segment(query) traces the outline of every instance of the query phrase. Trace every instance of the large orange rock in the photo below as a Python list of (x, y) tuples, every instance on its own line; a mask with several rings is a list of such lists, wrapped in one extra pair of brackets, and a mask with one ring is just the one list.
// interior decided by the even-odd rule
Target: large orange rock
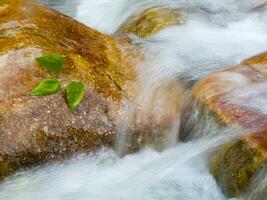
[[(266, 80), (267, 76), (266, 71), (267, 65), (263, 63), (266, 58), (266, 54), (262, 54), (245, 61), (239, 65), (226, 68), (211, 74), (199, 81), (192, 89), (192, 102), (190, 102), (190, 107), (193, 103), (199, 111), (198, 116), (215, 119), (215, 124), (217, 123), (224, 127), (228, 124), (232, 125), (236, 124), (244, 128), (255, 129), (255, 132), (265, 131), (267, 127), (266, 113), (266, 109), (264, 109), (264, 102), (266, 99), (266, 94), (265, 89), (267, 86)], [(187, 118), (182, 120), (186, 123), (182, 123), (182, 128), (181, 138), (185, 139), (191, 133), (186, 133), (185, 129), (188, 128), (186, 121), (190, 121), (188, 115)], [(193, 118), (198, 121), (198, 118)], [(192, 124), (192, 126), (198, 126), (193, 124)]]
[[(0, 5), (0, 104), (0, 179), (19, 169), (54, 160), (60, 160), (81, 152), (89, 152), (103, 146), (113, 146), (116, 127), (115, 121), (121, 100), (130, 98), (136, 78), (136, 74), (133, 62), (129, 61), (128, 52), (123, 53), (119, 48), (126, 44), (130, 46), (128, 41), (108, 36), (93, 30), (64, 15), (43, 6), (32, 0), (1, 0)], [(30, 91), (37, 86), (41, 80), (51, 76), (56, 77), (62, 81), (63, 87), (72, 81), (82, 81), (86, 89), (85, 98), (81, 104), (74, 113), (69, 111), (63, 93), (42, 97), (33, 97), (29, 95)], [(65, 62), (64, 68), (61, 72), (53, 74), (48, 72), (34, 61), (37, 56), (54, 53), (64, 56)]]

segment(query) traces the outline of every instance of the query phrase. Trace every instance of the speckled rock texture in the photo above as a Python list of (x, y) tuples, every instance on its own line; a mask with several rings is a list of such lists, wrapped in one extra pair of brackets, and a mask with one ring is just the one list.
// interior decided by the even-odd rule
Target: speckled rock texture
[[(245, 193), (248, 189), (248, 188), (256, 174), (256, 173), (266, 167), (265, 160), (266, 162), (266, 156), (265, 149), (257, 145), (259, 141), (255, 141), (254, 138), (247, 137), (233, 142), (223, 147), (218, 153), (211, 161), (210, 169), (215, 178), (225, 194), (228, 196), (238, 196)], [(266, 176), (266, 174), (262, 174), (261, 178)]]
[[(123, 39), (110, 37), (93, 30), (66, 16), (55, 11), (47, 8), (32, 0), (0, 0), (0, 7), (0, 140), (0, 179), (18, 170), (55, 160), (61, 160), (80, 152), (85, 153), (93, 151), (103, 146), (114, 146), (114, 136), (116, 129), (115, 120), (118, 113), (120, 100), (131, 96), (129, 88), (135, 81), (135, 70), (128, 58), (128, 53), (122, 54), (121, 49), (126, 44), (130, 46), (128, 41)], [(60, 79), (64, 88), (70, 81), (82, 81), (86, 89), (85, 98), (74, 113), (69, 110), (64, 96), (64, 92), (49, 96), (41, 97), (35, 97), (29, 96), (30, 91), (37, 86), (40, 81), (48, 77), (54, 77)], [(58, 73), (50, 73), (35, 62), (35, 57), (52, 53), (61, 54), (65, 60), (64, 69)]]

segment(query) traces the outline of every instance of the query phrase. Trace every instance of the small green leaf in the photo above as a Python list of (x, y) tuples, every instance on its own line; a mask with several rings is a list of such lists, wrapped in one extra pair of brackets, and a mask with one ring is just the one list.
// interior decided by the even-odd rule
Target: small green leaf
[(63, 69), (64, 62), (64, 58), (60, 55), (54, 54), (49, 54), (51, 55), (47, 55), (40, 57), (36, 58), (36, 62), (38, 63), (49, 71), (53, 72), (57, 72)]
[(41, 82), (34, 90), (33, 89), (30, 95), (33, 96), (44, 96), (53, 94), (57, 93), (60, 89), (61, 85), (59, 80), (55, 79), (46, 79), (42, 81)]
[(84, 86), (82, 82), (71, 82), (67, 87), (67, 91), (66, 89), (67, 95), (67, 100), (69, 107), (72, 112), (74, 112), (77, 106), (80, 104), (84, 97), (85, 91), (85, 90)]

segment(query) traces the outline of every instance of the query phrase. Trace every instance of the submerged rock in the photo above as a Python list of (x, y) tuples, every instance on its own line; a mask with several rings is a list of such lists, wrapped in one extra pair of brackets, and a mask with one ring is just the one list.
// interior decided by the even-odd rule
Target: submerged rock
[(181, 13), (178, 9), (172, 8), (156, 7), (152, 7), (154, 8), (149, 8), (141, 12), (135, 14), (129, 17), (121, 26), (117, 32), (120, 33), (131, 33), (136, 35), (141, 38), (149, 37), (150, 36), (169, 26), (181, 24)]
[[(125, 40), (116, 39), (93, 30), (64, 15), (43, 6), (32, 0), (2, 0), (0, 4), (0, 112), (0, 179), (20, 169), (55, 160), (61, 160), (80, 152), (87, 153), (103, 146), (113, 146), (116, 128), (115, 121), (119, 108), (119, 102), (123, 99), (129, 97), (133, 89), (129, 89), (135, 81), (136, 72), (128, 57), (127, 53), (123, 54), (119, 47), (129, 43)], [(63, 93), (58, 93), (50, 96), (34, 97), (29, 95), (32, 89), (36, 87), (40, 81), (48, 77), (54, 77), (61, 80), (63, 88), (72, 81), (82, 81), (86, 88), (85, 98), (74, 113), (69, 110)], [(53, 73), (47, 71), (35, 62), (35, 57), (53, 53), (63, 55), (65, 61), (64, 68), (61, 72)]]
[(120, 132), (122, 135), (124, 141), (119, 145), (120, 153), (125, 154), (133, 152), (149, 146), (159, 151), (163, 150), (177, 142), (177, 134), (180, 123), (180, 116), (181, 102), (179, 101), (184, 94), (186, 89), (182, 82), (176, 79), (171, 79), (165, 83), (157, 85), (159, 86), (154, 85), (154, 88), (148, 88), (151, 90), (145, 94), (141, 93), (125, 110), (126, 114), (122, 116), (121, 126), (122, 130)]

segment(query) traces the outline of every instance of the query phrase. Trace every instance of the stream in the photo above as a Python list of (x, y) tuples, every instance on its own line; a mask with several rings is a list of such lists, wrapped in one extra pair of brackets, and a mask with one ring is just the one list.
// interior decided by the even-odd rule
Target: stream
[[(159, 6), (177, 7), (185, 13), (182, 25), (168, 27), (150, 38), (142, 39), (130, 34), (134, 43), (142, 48), (150, 56), (138, 65), (138, 72), (139, 82), (142, 88), (139, 92), (138, 103), (145, 107), (151, 103), (151, 98), (157, 89), (172, 79), (180, 79), (190, 83), (194, 83), (209, 73), (224, 67), (238, 64), (243, 60), (266, 50), (267, 42), (267, 7), (258, 7), (260, 1), (252, 0), (96, 0), (66, 0), (58, 3), (45, 1), (48, 5), (74, 17), (79, 21), (99, 31), (109, 34), (114, 34), (120, 25), (132, 14), (148, 7)], [(229, 130), (219, 130), (226, 132), (218, 136), (208, 135), (198, 140), (185, 143), (176, 141), (177, 135), (170, 135), (170, 145), (161, 152), (148, 148), (143, 149), (138, 153), (127, 155), (121, 158), (115, 150), (105, 148), (89, 155), (80, 155), (62, 163), (38, 167), (28, 171), (20, 172), (6, 180), (0, 187), (0, 200), (163, 200), (226, 200), (213, 177), (209, 172), (209, 157), (217, 148), (240, 135), (237, 127)], [(118, 139), (118, 144), (123, 145), (125, 134), (122, 126)], [(127, 109), (122, 116), (124, 124), (130, 118), (131, 112)], [(179, 112), (177, 117), (172, 126), (179, 130)]]

